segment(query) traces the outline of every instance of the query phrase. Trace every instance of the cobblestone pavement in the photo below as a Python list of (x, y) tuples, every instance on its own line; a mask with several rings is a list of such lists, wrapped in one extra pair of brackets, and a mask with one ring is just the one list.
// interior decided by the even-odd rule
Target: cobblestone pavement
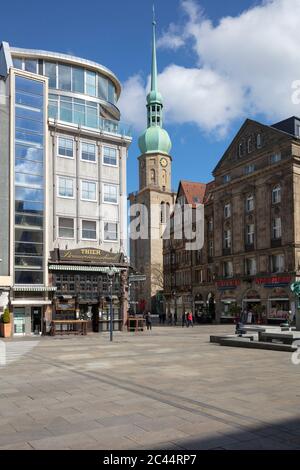
[(111, 345), (107, 334), (94, 334), (84, 337), (44, 338), (6, 341), (7, 365), (0, 363), (0, 449), (193, 449), (300, 449), (300, 366), (292, 365), (290, 353), (225, 347), (209, 343), (209, 333), (233, 332), (233, 326), (198, 326), (193, 328), (165, 327), (138, 334), (116, 333)]

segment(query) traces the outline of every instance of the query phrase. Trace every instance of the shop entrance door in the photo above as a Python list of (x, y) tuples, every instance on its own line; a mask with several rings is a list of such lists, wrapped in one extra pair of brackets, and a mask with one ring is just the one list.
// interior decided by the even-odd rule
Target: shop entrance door
[(31, 310), (31, 332), (34, 334), (40, 334), (41, 332), (41, 323), (42, 311), (41, 307), (32, 307)]

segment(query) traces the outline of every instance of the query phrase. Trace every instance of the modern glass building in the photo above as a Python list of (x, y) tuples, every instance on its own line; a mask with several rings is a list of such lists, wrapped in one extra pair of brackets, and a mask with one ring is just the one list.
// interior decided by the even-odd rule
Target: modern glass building
[[(80, 272), (86, 277), (86, 264), (92, 261), (83, 257), (81, 267), (69, 282), (75, 288), (65, 296), (62, 282), (67, 268), (65, 259), (59, 274), (60, 252), (65, 254), (80, 249), (82, 253), (97, 250), (98, 255), (95, 263), (101, 265), (101, 272), (105, 274), (105, 252), (126, 255), (127, 239), (127, 212), (126, 167), (127, 151), (131, 142), (130, 129), (120, 122), (120, 113), (117, 104), (121, 91), (121, 86), (116, 76), (108, 69), (98, 63), (64, 54), (10, 47), (8, 43), (3, 42), (0, 47), (0, 215), (2, 222), (0, 245), (0, 314), (7, 304), (11, 310), (15, 334), (39, 333), (46, 328), (53, 317), (63, 310), (58, 307), (69, 299), (72, 308), (68, 309), (68, 318), (102, 308), (104, 294), (98, 288), (91, 292), (81, 288)], [(120, 293), (118, 317), (121, 322), (124, 299)], [(51, 259), (56, 261), (54, 274)], [(95, 280), (94, 285), (105, 285)], [(125, 271), (120, 262), (119, 271)]]

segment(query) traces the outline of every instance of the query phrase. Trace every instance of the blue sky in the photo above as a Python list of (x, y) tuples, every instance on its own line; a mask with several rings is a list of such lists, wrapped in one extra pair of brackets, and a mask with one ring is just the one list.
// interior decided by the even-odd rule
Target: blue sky
[[(179, 179), (209, 182), (212, 170), (246, 117), (250, 117), (272, 123), (289, 114), (298, 114), (288, 101), (290, 82), (300, 78), (300, 61), (295, 50), (290, 56), (292, 38), (298, 43), (299, 20), (295, 20), (300, 1), (296, 0), (272, 0), (265, 2), (246, 0), (156, 0), (157, 34), (161, 42), (158, 52), (158, 67), (162, 75), (160, 79), (166, 104), (166, 127), (172, 140), (173, 174), (173, 187), (177, 188)], [(111, 69), (125, 85), (124, 92), (123, 115), (134, 124), (134, 140), (129, 152), (128, 171), (128, 190), (132, 191), (138, 188), (137, 163), (138, 150), (137, 137), (146, 119), (142, 95), (150, 69), (152, 0), (116, 0), (112, 2), (87, 0), (83, 2), (64, 0), (47, 2), (15, 0), (1, 4), (1, 38), (14, 46), (49, 50), (73, 54), (99, 62)], [(182, 81), (185, 76), (187, 85), (196, 83), (197, 92), (203, 87), (205, 100), (201, 94), (195, 101), (196, 112), (187, 106), (187, 100), (193, 101), (193, 86), (183, 94), (178, 92), (178, 82)], [(136, 77), (134, 84), (139, 95), (139, 110), (133, 117), (132, 104), (128, 90), (128, 79)], [(211, 79), (216, 82), (215, 93), (206, 85)], [(241, 53), (250, 44), (252, 48), (245, 60)], [(170, 97), (167, 84), (171, 73), (175, 85), (170, 87)], [(175, 36), (183, 43), (181, 47), (174, 46), (173, 40)], [(289, 42), (279, 36), (289, 30)], [(187, 15), (187, 7), (194, 8), (195, 16)], [(222, 28), (219, 22), (225, 17), (231, 17)], [(172, 41), (163, 41), (171, 30)], [(286, 71), (282, 78), (279, 72), (283, 67)], [(295, 65), (298, 59), (299, 74)], [(278, 38), (281, 49), (276, 45)]]

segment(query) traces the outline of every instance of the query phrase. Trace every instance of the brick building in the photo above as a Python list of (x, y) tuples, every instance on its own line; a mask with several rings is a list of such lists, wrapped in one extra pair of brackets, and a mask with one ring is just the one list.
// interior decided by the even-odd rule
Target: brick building
[[(232, 321), (241, 309), (251, 311), (255, 321), (279, 322), (296, 311), (295, 297), (291, 292), (289, 286), (300, 274), (300, 194), (299, 189), (300, 168), (299, 164), (300, 150), (300, 119), (292, 117), (272, 126), (268, 126), (252, 120), (247, 119), (220, 160), (213, 172), (214, 181), (206, 186), (205, 194), (203, 199), (205, 216), (205, 237), (203, 249), (190, 255), (189, 274), (184, 275), (191, 280), (188, 293), (196, 318), (203, 321)], [(167, 300), (170, 290), (170, 278), (174, 280), (170, 291), (178, 292), (181, 287), (181, 281), (176, 274), (182, 267), (168, 263), (172, 241), (164, 241), (165, 293)], [(174, 247), (175, 251), (172, 255), (175, 260), (180, 247)], [(183, 302), (177, 298), (176, 304)]]

